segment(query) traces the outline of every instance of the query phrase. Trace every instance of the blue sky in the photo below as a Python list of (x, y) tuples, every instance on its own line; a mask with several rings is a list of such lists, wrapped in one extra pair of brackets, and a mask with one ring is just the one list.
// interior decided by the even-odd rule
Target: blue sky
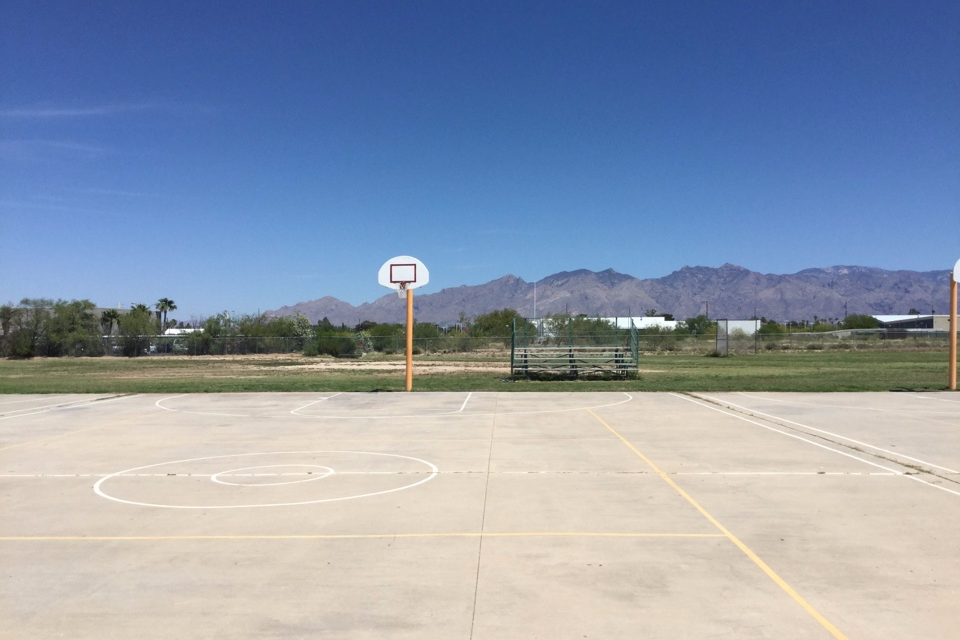
[(728, 262), (766, 273), (792, 273), (811, 266), (856, 265), (925, 271), (951, 268), (960, 256), (960, 5), (954, 1), (685, 1), (505, 2), (409, 1), (161, 2), (0, 0), (0, 304), (35, 297), (91, 300), (104, 307), (173, 298), (180, 320), (227, 312), (252, 313), (329, 295), (356, 305), (389, 293), (376, 283), (382, 262), (402, 253), (420, 258), (431, 271), (426, 293), (514, 274), (530, 282), (563, 270), (610, 268), (642, 278), (663, 276), (686, 265), (719, 266)]

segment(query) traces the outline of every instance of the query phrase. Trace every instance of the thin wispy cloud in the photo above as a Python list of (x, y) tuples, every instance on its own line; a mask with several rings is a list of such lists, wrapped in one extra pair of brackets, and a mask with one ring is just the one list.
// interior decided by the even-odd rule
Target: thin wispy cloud
[(80, 193), (95, 196), (111, 196), (135, 198), (153, 197), (148, 194), (136, 192), (115, 189), (95, 188), (88, 188), (80, 190)]
[(193, 105), (175, 105), (159, 103), (134, 103), (136, 104), (106, 105), (83, 107), (67, 107), (47, 106), (25, 107), (0, 109), (0, 118), (15, 119), (33, 119), (35, 120), (108, 117), (132, 113), (155, 111), (200, 113), (212, 113), (213, 109), (208, 107)]
[(102, 147), (66, 140), (55, 140), (31, 139), (29, 140), (0, 140), (0, 159), (22, 161), (36, 161), (54, 156), (80, 156), (86, 158), (93, 158), (102, 156), (110, 152)]
[(9, 118), (36, 119), (59, 118), (80, 118), (106, 116), (136, 111), (142, 111), (152, 109), (153, 105), (114, 105), (106, 106), (75, 108), (49, 107), (37, 107), (19, 108), (0, 110), (0, 117)]
[(37, 148), (58, 149), (70, 151), (76, 151), (88, 153), (102, 153), (106, 151), (103, 147), (70, 141), (58, 140), (54, 140), (32, 139), (33, 140), (14, 140), (0, 141), (0, 148)]
[(118, 213), (101, 209), (78, 206), (66, 203), (61, 205), (54, 201), (44, 201), (39, 198), (35, 200), (0, 200), (0, 212), (13, 215), (31, 212), (42, 212), (52, 214), (62, 214), (76, 216), (105, 217), (111, 218), (119, 215)]

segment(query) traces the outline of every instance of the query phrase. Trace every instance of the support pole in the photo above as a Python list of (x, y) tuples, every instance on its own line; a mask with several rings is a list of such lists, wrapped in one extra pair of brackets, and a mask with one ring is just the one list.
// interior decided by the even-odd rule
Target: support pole
[(413, 359), (413, 333), (414, 329), (413, 312), (413, 289), (406, 289), (406, 322), (407, 326), (406, 333), (406, 391), (412, 391)]
[[(954, 391), (957, 389), (957, 359), (958, 337), (958, 325), (957, 327), (958, 313), (957, 309), (958, 303), (958, 283), (954, 274), (951, 274), (950, 295), (949, 352), (950, 365), (949, 366), (949, 390)], [(960, 263), (958, 263), (958, 267), (955, 271), (960, 270)]]

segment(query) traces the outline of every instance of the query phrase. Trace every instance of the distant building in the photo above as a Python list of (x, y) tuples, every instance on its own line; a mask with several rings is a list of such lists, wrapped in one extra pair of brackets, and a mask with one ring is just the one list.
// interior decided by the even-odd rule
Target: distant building
[(600, 319), (614, 325), (620, 329), (629, 329), (631, 325), (631, 321), (638, 330), (656, 327), (669, 331), (674, 330), (681, 323), (673, 320), (667, 320), (662, 316), (651, 316), (631, 317), (605, 317)]
[(741, 320), (718, 319), (718, 335), (721, 331), (728, 335), (737, 332), (742, 332), (742, 334), (749, 336), (756, 334), (759, 330), (761, 326), (761, 319)]
[(202, 332), (202, 328), (167, 328), (163, 333), (164, 336), (177, 336), (188, 335), (195, 332)]
[(878, 321), (880, 328), (887, 329), (908, 330), (949, 331), (949, 315), (915, 315), (874, 315), (873, 317)]

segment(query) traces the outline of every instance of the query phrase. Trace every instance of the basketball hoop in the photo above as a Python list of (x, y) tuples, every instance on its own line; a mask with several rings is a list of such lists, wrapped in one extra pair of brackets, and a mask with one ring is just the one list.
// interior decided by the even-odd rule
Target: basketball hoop
[(414, 327), (413, 310), (413, 290), (427, 284), (429, 280), (429, 272), (422, 262), (412, 256), (398, 256), (386, 262), (382, 265), (378, 273), (378, 280), (381, 285), (396, 290), (400, 299), (406, 298), (406, 391), (412, 391), (413, 349), (413, 331)]
[(422, 262), (412, 256), (397, 256), (384, 263), (378, 274), (378, 281), (383, 286), (396, 290), (400, 298), (406, 297), (406, 292), (428, 284), (429, 278), (429, 272)]

